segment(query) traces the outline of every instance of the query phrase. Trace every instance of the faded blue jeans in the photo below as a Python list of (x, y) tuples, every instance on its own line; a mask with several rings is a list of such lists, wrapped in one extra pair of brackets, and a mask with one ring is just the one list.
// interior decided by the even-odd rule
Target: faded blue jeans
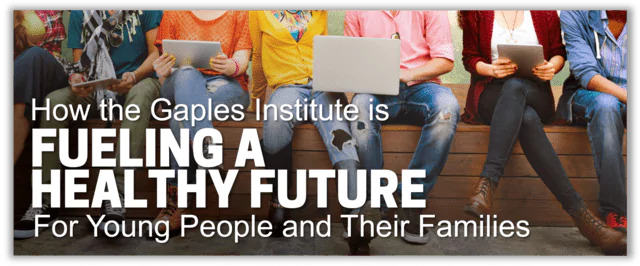
[(580, 124), (586, 125), (592, 150), (595, 168), (600, 187), (598, 199), (600, 204), (599, 211), (604, 218), (610, 211), (626, 216), (627, 205), (626, 182), (625, 166), (622, 151), (623, 137), (626, 126), (626, 104), (621, 103), (617, 98), (609, 94), (579, 88), (574, 94), (572, 104), (572, 110), (575, 121)]
[[(337, 121), (334, 107), (332, 119), (323, 122), (320, 117), (327, 117), (334, 104), (339, 100), (342, 105), (349, 104), (346, 96), (342, 93), (336, 93), (312, 91), (312, 81), (308, 83), (300, 85), (285, 85), (274, 90), (271, 95), (268, 104), (277, 106), (279, 108), (283, 105), (294, 105), (298, 99), (303, 106), (301, 110), (306, 110), (310, 117), (313, 111), (318, 119), (312, 121), (322, 138), (333, 166), (340, 162), (347, 160), (352, 160), (359, 161), (355, 143), (350, 130), (349, 124), (348, 120)], [(282, 120), (278, 113), (278, 119), (274, 120), (274, 111), (272, 107), (265, 111), (268, 117), (264, 122), (263, 129), (263, 135), (264, 151), (268, 154), (275, 154), (287, 146), (292, 140), (294, 127), (306, 123), (311, 122), (303, 119), (299, 121), (298, 117), (295, 107), (292, 111), (294, 118), (289, 120)], [(349, 177), (347, 193), (349, 199), (355, 199), (357, 188), (357, 181)], [(317, 106), (314, 111), (310, 106), (311, 100), (315, 100)], [(305, 117), (301, 114), (301, 118)]]
[[(310, 115), (311, 109), (309, 105), (313, 99), (318, 106), (315, 110), (316, 117), (320, 117), (320, 108), (324, 117), (338, 100), (344, 105), (349, 104), (346, 96), (342, 93), (335, 93), (312, 91), (312, 81), (307, 84), (301, 85), (285, 85), (274, 90), (269, 99), (269, 104), (275, 105), (279, 107), (284, 104), (293, 105), (299, 100)], [(326, 121), (319, 119), (312, 121), (318, 130), (327, 149), (332, 165), (345, 160), (354, 160), (359, 161), (355, 146), (349, 126), (349, 122), (345, 120), (339, 122), (335, 117), (335, 108), (333, 108), (334, 114), (333, 119)], [(280, 119), (274, 120), (274, 113), (273, 108), (269, 108), (266, 112), (268, 117), (264, 122), (263, 135), (265, 152), (269, 154), (274, 154), (286, 147), (292, 140), (294, 127), (309, 122), (305, 120), (298, 120), (297, 117), (296, 109), (293, 109), (294, 118), (288, 121)]]
[[(230, 108), (236, 104), (240, 104), (246, 109), (249, 104), (249, 95), (235, 79), (222, 75), (211, 76), (205, 75), (193, 67), (188, 66), (186, 67), (181, 67), (173, 72), (165, 81), (161, 89), (161, 97), (170, 101), (173, 108), (178, 104), (184, 104), (189, 105), (199, 104), (207, 108), (209, 99), (211, 99), (213, 108), (219, 105), (226, 105)], [(176, 121), (173, 117), (170, 121), (170, 127), (176, 139), (180, 139), (180, 128), (189, 128), (190, 140), (192, 141), (198, 130), (206, 128), (213, 128), (212, 121), (205, 119), (199, 121), (195, 121), (195, 126), (192, 126), (190, 121), (186, 120), (182, 121)], [(189, 113), (192, 108), (187, 108), (187, 117), (195, 116), (199, 117), (203, 117), (203, 110), (198, 108), (193, 115)], [(180, 169), (172, 153), (170, 159), (171, 169)], [(194, 174), (190, 171), (188, 183), (192, 183), (196, 180)], [(191, 170), (195, 169), (195, 162), (191, 153), (190, 164)], [(177, 185), (177, 178), (168, 179), (168, 184)], [(212, 110), (206, 110), (206, 112), (212, 112)]]
[[(377, 169), (383, 169), (384, 164), (381, 133), (381, 125), (389, 123), (412, 124), (422, 126), (421, 136), (408, 169), (425, 169), (427, 178), (421, 179), (412, 179), (413, 183), (423, 185), (424, 189), (422, 193), (418, 192), (412, 193), (412, 198), (417, 199), (423, 198), (427, 200), (427, 195), (434, 186), (446, 162), (459, 119), (459, 106), (457, 100), (449, 88), (430, 82), (425, 82), (409, 86), (404, 83), (400, 83), (400, 90), (397, 96), (357, 94), (352, 101), (358, 108), (359, 113), (358, 120), (351, 122), (351, 130), (357, 142), (359, 156), (362, 167), (368, 170)], [(369, 120), (369, 105), (377, 106), (383, 104), (388, 106), (389, 119), (383, 122), (376, 120)], [(398, 192), (402, 191), (402, 186), (399, 182)]]

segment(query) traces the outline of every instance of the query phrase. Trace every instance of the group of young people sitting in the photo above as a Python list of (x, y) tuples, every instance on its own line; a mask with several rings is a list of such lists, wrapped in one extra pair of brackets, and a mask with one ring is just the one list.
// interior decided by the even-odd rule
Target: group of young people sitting
[[(533, 11), (458, 11), (458, 20), (463, 32), (463, 65), (472, 76), (463, 115), (457, 101), (450, 89), (441, 85), (439, 77), (451, 71), (454, 65), (454, 48), (447, 11), (345, 11), (344, 36), (379, 38), (397, 38), (401, 40), (400, 89), (399, 95), (356, 94), (351, 101), (362, 112), (356, 121), (313, 121), (323, 140), (334, 169), (347, 169), (349, 180), (349, 198), (355, 197), (357, 169), (382, 169), (384, 165), (381, 130), (383, 123), (413, 123), (423, 128), (408, 169), (425, 169), (427, 178), (414, 180), (423, 186), (423, 193), (414, 193), (413, 198), (427, 198), (445, 164), (458, 122), (490, 125), (490, 140), (486, 160), (475, 190), (463, 211), (475, 217), (491, 213), (494, 194), (515, 144), (518, 139), (528, 161), (586, 238), (607, 253), (626, 252), (626, 180), (622, 141), (626, 126), (627, 76), (627, 38), (626, 11)], [(206, 104), (210, 99), (214, 106), (239, 104), (254, 111), (256, 100), (278, 105), (314, 100), (321, 107), (348, 100), (344, 93), (312, 91), (313, 75), (313, 36), (328, 34), (328, 11), (315, 10), (233, 11), (176, 11), (86, 10), (71, 11), (67, 33), (63, 27), (61, 11), (15, 11), (14, 16), (14, 159), (19, 158), (32, 125), (30, 107), (32, 97), (38, 104), (49, 98), (51, 104), (84, 105), (106, 98), (139, 106), (142, 114), (137, 121), (122, 121), (121, 127), (131, 129), (131, 146), (116, 149), (129, 149), (132, 156), (142, 156), (144, 132), (151, 117), (150, 105), (158, 97), (165, 97), (173, 104)], [(544, 130), (544, 123), (579, 124), (587, 127), (599, 184), (599, 214), (590, 211), (571, 183)], [(296, 120), (288, 121), (274, 120), (270, 113), (264, 122), (262, 148), (267, 169), (292, 169), (292, 138), (295, 126), (312, 121)], [(163, 39), (221, 42), (222, 53), (210, 56), (210, 68), (174, 67), (176, 58), (162, 50)], [(536, 78), (525, 78), (513, 75), (520, 66), (498, 56), (497, 45), (514, 44), (542, 44), (546, 61), (530, 70)], [(45, 195), (43, 208), (29, 208), (24, 216), (14, 227), (14, 238), (32, 238), (35, 231), (34, 216), (46, 213), (57, 219), (57, 210), (48, 207), (49, 198)], [(177, 182), (169, 178), (167, 204), (155, 220), (169, 221), (169, 230), (180, 228), (180, 218), (187, 210), (177, 206)], [(399, 207), (400, 217), (408, 221), (403, 238), (410, 243), (426, 244), (431, 233), (420, 234), (420, 209)], [(273, 193), (268, 218), (274, 226), (273, 235), (281, 235), (288, 212)], [(564, 91), (556, 110), (550, 82), (568, 60), (571, 74), (564, 84)], [(121, 82), (104, 90), (76, 85), (106, 72), (113, 72)], [(169, 126), (177, 137), (181, 128), (188, 128), (191, 140), (199, 129), (214, 127), (211, 121), (172, 121)], [(373, 210), (369, 201), (359, 209), (342, 209), (343, 213), (364, 215), (367, 220), (388, 219), (388, 209)], [(123, 221), (126, 210), (104, 202), (102, 209), (106, 221)], [(44, 153), (43, 182), (48, 182), (50, 169), (60, 169), (60, 160), (55, 153)], [(372, 238), (356, 235), (348, 239), (352, 253), (366, 251)], [(388, 105), (389, 120), (370, 120), (367, 111), (380, 104)], [(73, 52), (73, 63), (61, 58), (60, 52), (65, 35)], [(70, 122), (40, 120), (41, 128), (64, 128)], [(123, 191), (123, 169), (116, 169), (118, 191)], [(335, 136), (352, 144), (339, 147), (332, 144)], [(251, 89), (246, 71), (252, 61)], [(211, 157), (207, 149), (211, 140), (205, 140), (204, 154)], [(268, 88), (274, 89), (269, 99), (264, 99)], [(358, 232), (359, 225), (353, 222), (351, 232)], [(179, 168), (172, 157), (172, 168)], [(268, 179), (276, 187), (278, 180)]]

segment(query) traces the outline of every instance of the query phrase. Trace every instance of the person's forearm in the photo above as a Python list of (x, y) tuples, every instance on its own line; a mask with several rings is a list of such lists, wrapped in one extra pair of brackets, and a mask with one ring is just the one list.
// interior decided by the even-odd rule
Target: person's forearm
[(494, 75), (493, 69), (493, 65), (485, 63), (486, 62), (479, 61), (476, 65), (476, 69), (477, 73), (483, 76), (493, 77)]
[(156, 49), (150, 53), (142, 64), (134, 71), (133, 72), (136, 78), (136, 82), (138, 82), (143, 79), (147, 77), (151, 76), (154, 71), (153, 67), (153, 63), (159, 56), (159, 55)]
[(453, 62), (447, 59), (443, 58), (434, 58), (423, 65), (417, 68), (411, 70), (411, 80), (416, 81), (430, 80), (436, 78), (453, 70), (453, 66), (454, 66)]
[(239, 65), (239, 69), (238, 73), (245, 73), (248, 67), (249, 59), (251, 52), (250, 50), (243, 50), (235, 52), (232, 58), (236, 60)]
[(265, 100), (266, 91), (268, 84), (266, 77), (263, 71), (261, 56), (260, 52), (254, 52), (252, 58), (252, 81), (251, 98), (256, 99), (260, 98), (261, 100)]
[(73, 58), (74, 62), (76, 62), (80, 61), (83, 51), (83, 49), (73, 49)]
[(588, 82), (588, 89), (605, 93), (609, 94), (619, 99), (623, 103), (627, 103), (627, 90), (619, 86), (613, 82), (607, 79), (600, 75), (596, 75)]
[(565, 60), (562, 56), (557, 55), (553, 57), (548, 61), (554, 66), (555, 73), (557, 73), (561, 71), (563, 69)]

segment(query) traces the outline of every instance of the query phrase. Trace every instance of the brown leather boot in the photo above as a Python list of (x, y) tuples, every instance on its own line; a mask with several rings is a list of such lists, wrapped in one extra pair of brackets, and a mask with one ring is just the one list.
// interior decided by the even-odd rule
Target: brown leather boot
[(486, 177), (481, 177), (476, 185), (476, 189), (474, 193), (470, 198), (463, 211), (468, 214), (477, 218), (480, 218), (480, 215), (485, 215), (490, 214), (492, 206), (493, 200), (493, 195), (498, 184), (496, 184)]
[(627, 241), (624, 234), (611, 228), (589, 210), (585, 207), (572, 217), (575, 224), (578, 228), (581, 234), (585, 237), (592, 243), (600, 247), (603, 252), (608, 255), (622, 255), (626, 254)]
[[(157, 228), (158, 232), (169, 232), (170, 238), (176, 235), (181, 227), (181, 217), (185, 214), (189, 214), (188, 208), (178, 208), (178, 201), (177, 197), (178, 193), (178, 187), (167, 183), (167, 204), (165, 208), (161, 210), (161, 211), (153, 222), (153, 226)], [(191, 201), (191, 194), (188, 198), (188, 205)], [(155, 238), (155, 231), (154, 236)]]

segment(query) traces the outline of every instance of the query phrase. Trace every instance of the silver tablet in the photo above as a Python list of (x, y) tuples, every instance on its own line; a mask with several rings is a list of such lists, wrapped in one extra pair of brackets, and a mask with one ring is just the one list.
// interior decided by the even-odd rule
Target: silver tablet
[(84, 82), (76, 84), (73, 86), (82, 87), (92, 85), (96, 88), (105, 88), (112, 85), (117, 84), (121, 82), (122, 81), (114, 78), (104, 78), (106, 79), (101, 79)]
[(199, 68), (210, 68), (209, 63), (210, 58), (221, 52), (221, 46), (220, 42), (202, 41), (170, 40), (166, 39), (162, 41), (163, 51), (167, 53), (172, 54), (176, 57), (176, 63), (175, 67), (186, 65), (190, 65)]
[(499, 44), (497, 46), (499, 58), (506, 58), (510, 60), (518, 66), (518, 71), (513, 75), (518, 76), (532, 78), (537, 78), (532, 72), (533, 68), (544, 63), (544, 54), (542, 45), (516, 44)]

